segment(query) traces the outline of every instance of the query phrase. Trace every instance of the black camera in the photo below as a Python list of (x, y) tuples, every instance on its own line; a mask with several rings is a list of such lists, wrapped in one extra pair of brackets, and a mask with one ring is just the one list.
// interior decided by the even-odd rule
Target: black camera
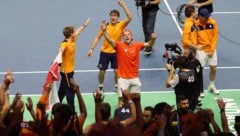
[[(178, 43), (166, 43), (165, 46), (166, 51), (165, 52), (163, 55), (163, 58), (167, 59), (167, 63), (169, 64), (173, 64), (173, 62), (177, 60), (177, 59), (182, 53), (182, 49), (176, 44)], [(174, 68), (177, 68), (177, 64), (174, 63)]]
[(135, 0), (136, 7), (137, 6), (144, 6), (146, 2), (144, 1), (146, 0)]

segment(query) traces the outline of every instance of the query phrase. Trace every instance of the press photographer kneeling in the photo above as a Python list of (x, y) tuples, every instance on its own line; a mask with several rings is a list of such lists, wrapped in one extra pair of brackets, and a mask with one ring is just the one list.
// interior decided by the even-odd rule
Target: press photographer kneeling
[[(172, 63), (168, 63), (167, 62), (166, 67), (169, 72), (169, 75), (166, 81), (166, 86), (167, 88), (171, 87), (174, 88), (176, 98), (178, 98), (178, 96), (182, 95), (186, 96), (189, 100), (190, 105), (190, 109), (193, 111), (196, 109), (198, 97), (198, 87), (196, 79), (197, 79), (196, 75), (194, 70), (188, 68), (189, 62), (189, 58), (185, 56), (179, 56), (179, 57), (175, 59)], [(175, 74), (176, 69), (178, 69), (178, 70)]]

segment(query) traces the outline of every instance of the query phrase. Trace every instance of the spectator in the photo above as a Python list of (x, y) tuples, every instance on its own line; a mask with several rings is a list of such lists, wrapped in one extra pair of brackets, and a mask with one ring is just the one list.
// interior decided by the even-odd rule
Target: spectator
[(146, 128), (147, 129), (151, 123), (152, 123), (154, 119), (154, 114), (153, 116), (154, 112), (153, 114), (154, 110), (154, 108), (150, 106), (146, 106), (144, 109), (143, 114), (143, 118), (144, 122), (143, 126), (143, 130), (144, 132)]
[(162, 136), (166, 135), (166, 133), (165, 131), (168, 125), (168, 121), (172, 112), (172, 105), (171, 107), (168, 103), (164, 102), (159, 102), (161, 103), (157, 103), (154, 107), (154, 121), (150, 124), (148, 128), (146, 128), (144, 132), (144, 136)]
[[(119, 121), (118, 119), (114, 118), (111, 120), (110, 118), (111, 108), (109, 104), (105, 103), (103, 103), (103, 99), (101, 91), (98, 90), (94, 96), (95, 104), (95, 115), (96, 123), (92, 124), (87, 127), (86, 126), (85, 132), (84, 130), (85, 135), (90, 136), (95, 134), (96, 135), (103, 135), (107, 133), (108, 131), (110, 134), (111, 130), (108, 126), (112, 126), (112, 129), (117, 129), (115, 128), (121, 126), (119, 127), (125, 128), (127, 127), (135, 121), (136, 121), (136, 110), (134, 102), (131, 100), (131, 96), (129, 91), (125, 90), (123, 92), (124, 98), (125, 96), (130, 106), (130, 117), (125, 119), (126, 120)], [(99, 127), (96, 127), (97, 126)]]
[(179, 97), (178, 95), (177, 102), (177, 110), (175, 110), (173, 111), (169, 120), (170, 122), (170, 127), (168, 127), (167, 132), (169, 136), (177, 136), (181, 135), (182, 131), (181, 128), (182, 130), (182, 123), (180, 119), (182, 116), (190, 113), (192, 113), (194, 112), (190, 110), (189, 105), (189, 101), (187, 97), (182, 95), (180, 95)]
[[(109, 63), (111, 63), (111, 68), (114, 69), (115, 79), (115, 86), (116, 92), (118, 87), (117, 84), (117, 63), (116, 52), (114, 48), (108, 43), (106, 39), (104, 39), (101, 49), (100, 55), (99, 62), (97, 66), (99, 68), (98, 79), (99, 86), (99, 90), (103, 91), (105, 75), (106, 71), (108, 68)], [(125, 3), (121, 0), (117, 0), (118, 3), (120, 7), (122, 7), (127, 17), (125, 20), (123, 20), (119, 21), (120, 14), (119, 11), (114, 9), (115, 10), (110, 11), (110, 21), (107, 26), (107, 28), (106, 28), (111, 38), (115, 40), (116, 41), (120, 41), (121, 39), (121, 35), (124, 28), (128, 25), (132, 18), (131, 12), (130, 11)], [(87, 55), (90, 57), (92, 54), (99, 41), (103, 35), (103, 31), (100, 29), (98, 32), (98, 33), (94, 39), (90, 49)]]

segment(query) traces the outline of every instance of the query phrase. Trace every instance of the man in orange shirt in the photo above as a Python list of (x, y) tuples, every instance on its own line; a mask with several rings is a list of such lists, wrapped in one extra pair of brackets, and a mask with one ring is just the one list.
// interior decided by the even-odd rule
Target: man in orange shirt
[(203, 67), (207, 64), (209, 65), (210, 69), (209, 77), (210, 81), (208, 88), (208, 90), (218, 95), (220, 93), (219, 92), (216, 88), (214, 82), (216, 77), (217, 65), (217, 51), (218, 31), (218, 27), (217, 23), (214, 19), (209, 16), (211, 15), (210, 12), (206, 9), (201, 9), (198, 14), (198, 18), (196, 22), (195, 21), (195, 25), (197, 28), (197, 45), (201, 45), (201, 49), (199, 50), (197, 50), (196, 58), (200, 61), (202, 67)]
[[(108, 68), (109, 63), (111, 63), (111, 67), (114, 71), (115, 77), (115, 88), (117, 91), (117, 62), (115, 49), (104, 39), (101, 48), (100, 56), (99, 61), (97, 66), (99, 69), (98, 77), (98, 81), (99, 85), (98, 84), (99, 90), (103, 91), (105, 75), (106, 71)], [(115, 40), (116, 41), (120, 41), (121, 39), (121, 35), (123, 30), (128, 24), (131, 21), (132, 17), (131, 13), (127, 6), (122, 0), (117, 0), (118, 4), (122, 7), (126, 15), (126, 19), (119, 21), (120, 14), (119, 11), (114, 9), (115, 10), (110, 11), (110, 21), (107, 26), (107, 30), (111, 38)], [(92, 54), (99, 41), (103, 35), (103, 31), (99, 29), (98, 33), (94, 39), (94, 40), (89, 51), (88, 52), (88, 56), (89, 58)]]
[(117, 53), (118, 69), (117, 73), (118, 79), (118, 86), (119, 106), (123, 105), (122, 104), (122, 90), (130, 90), (132, 94), (133, 93), (139, 93), (140, 91), (141, 83), (139, 79), (139, 60), (140, 62), (139, 55), (140, 51), (146, 47), (152, 47), (156, 39), (156, 35), (154, 33), (151, 35), (151, 39), (147, 42), (133, 42), (133, 36), (130, 30), (129, 29), (125, 29), (122, 34), (123, 40), (123, 42), (117, 41), (115, 41), (109, 37), (108, 33), (106, 29), (107, 25), (103, 20), (101, 27), (102, 30), (106, 39), (109, 43), (111, 45), (114, 47)]

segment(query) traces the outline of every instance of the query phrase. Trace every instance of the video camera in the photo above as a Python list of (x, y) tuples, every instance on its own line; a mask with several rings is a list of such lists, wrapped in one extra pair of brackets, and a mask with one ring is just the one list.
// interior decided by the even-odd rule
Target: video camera
[(144, 6), (146, 2), (144, 1), (146, 0), (135, 0), (136, 7), (137, 6)]
[[(170, 64), (171, 64), (175, 61), (176, 61), (178, 57), (182, 54), (182, 49), (176, 44), (178, 43), (166, 43), (165, 46), (166, 51), (165, 52), (163, 55), (163, 58), (167, 59), (167, 63)], [(174, 66), (176, 69), (177, 65), (177, 64), (175, 64)]]

